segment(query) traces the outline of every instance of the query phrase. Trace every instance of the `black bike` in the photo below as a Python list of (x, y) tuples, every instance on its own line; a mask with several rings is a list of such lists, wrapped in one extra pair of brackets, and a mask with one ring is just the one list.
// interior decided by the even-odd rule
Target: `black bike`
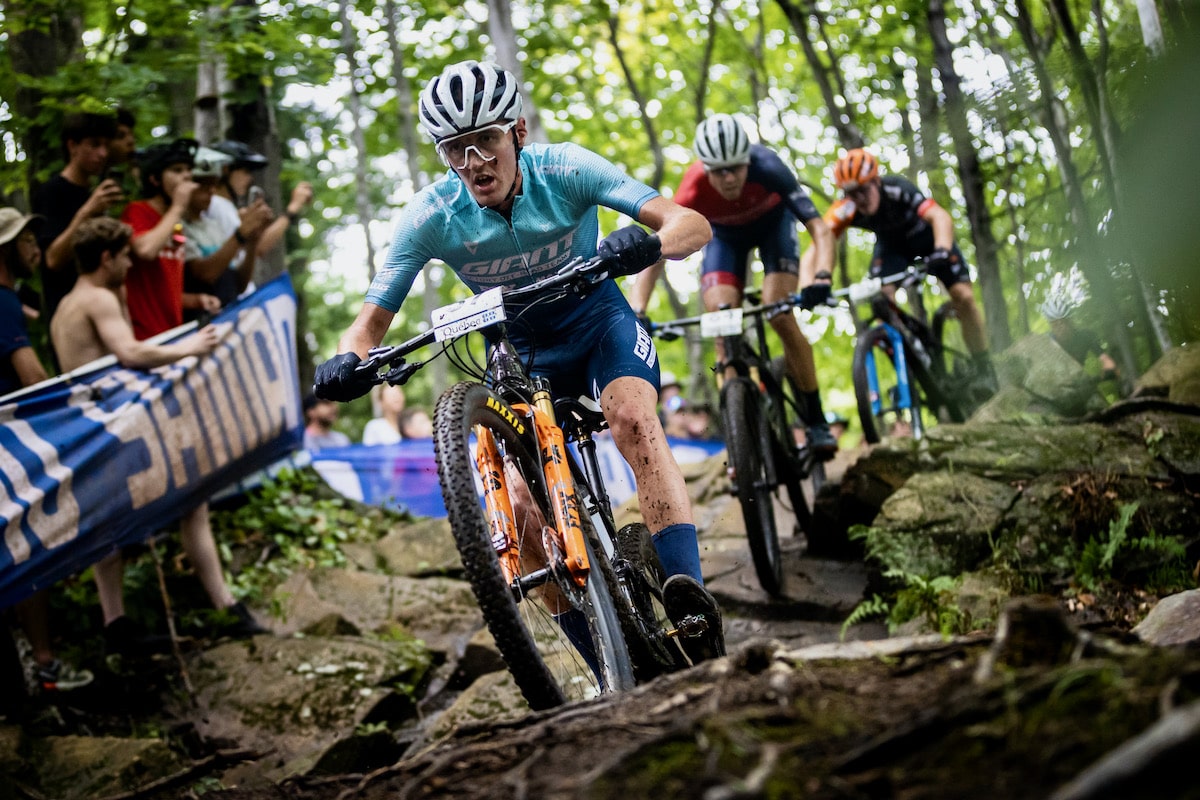
[[(749, 545), (760, 586), (774, 597), (784, 592), (782, 558), (774, 506), (780, 487), (785, 489), (799, 530), (812, 541), (815, 534), (810, 507), (802, 482), (810, 480), (814, 498), (824, 481), (824, 463), (804, 444), (797, 444), (792, 423), (800, 417), (799, 392), (785, 373), (782, 357), (772, 358), (767, 347), (766, 323), (775, 314), (788, 313), (801, 304), (799, 293), (768, 305), (754, 305), (759, 296), (757, 290), (746, 290), (748, 306), (712, 312), (650, 326), (651, 334), (666, 341), (680, 337), (687, 327), (698, 326), (702, 337), (723, 340), (724, 359), (717, 362), (715, 369), (720, 384), (720, 411), (729, 477), (741, 505)], [(744, 324), (749, 321), (753, 334), (748, 336)]]
[[(910, 433), (915, 439), (923, 436), (927, 425), (923, 410), (942, 421), (962, 422), (987, 396), (980, 391), (967, 354), (944, 344), (946, 324), (957, 317), (949, 300), (941, 305), (930, 322), (924, 307), (922, 287), (926, 273), (923, 263), (885, 278), (868, 278), (842, 290), (832, 292), (834, 297), (847, 297), (853, 308), (862, 303), (872, 310), (866, 325), (859, 323), (852, 365), (852, 376), (860, 422), (867, 442), (876, 443), (890, 433)], [(905, 311), (882, 290), (889, 284), (905, 290), (913, 310)]]
[[(377, 383), (403, 384), (429, 360), (445, 352), (473, 379), (453, 386), (440, 397), (434, 413), (435, 458), (450, 525), (468, 579), (496, 644), (527, 701), (535, 710), (626, 688), (688, 664), (674, 637), (704, 635), (703, 617), (686, 618), (676, 630), (663, 613), (661, 587), (665, 578), (645, 525), (635, 524), (616, 531), (592, 436), (607, 426), (601, 411), (588, 400), (552, 397), (548, 380), (532, 377), (507, 337), (509, 313), (535, 313), (539, 303), (573, 292), (584, 293), (615, 274), (603, 259), (576, 260), (555, 274), (520, 289), (494, 289), (435, 312), (433, 329), (398, 346), (374, 348), (359, 369)], [(490, 346), (485, 365), (455, 343), (470, 332), (488, 330)], [(408, 355), (439, 342), (443, 347), (426, 361), (408, 362)]]

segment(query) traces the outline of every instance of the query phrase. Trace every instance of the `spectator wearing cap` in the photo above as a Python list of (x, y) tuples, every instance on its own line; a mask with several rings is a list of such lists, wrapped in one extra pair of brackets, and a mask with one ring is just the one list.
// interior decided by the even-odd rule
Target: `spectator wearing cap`
[[(191, 195), (183, 220), (185, 239), (185, 265), (184, 292), (216, 296), (222, 307), (232, 302), (247, 288), (252, 278), (257, 255), (256, 246), (261, 235), (273, 216), (269, 207), (261, 200), (243, 210), (240, 216), (235, 209), (232, 221), (227, 217), (208, 215), (224, 170), (233, 161), (229, 155), (201, 146), (195, 155), (192, 176), (198, 187)], [(185, 319), (200, 317), (201, 311), (188, 309), (184, 314)]]
[(126, 280), (127, 303), (137, 339), (145, 339), (182, 324), (184, 307), (215, 313), (221, 306), (215, 295), (184, 293), (185, 243), (182, 222), (192, 196), (199, 186), (192, 178), (193, 158), (199, 144), (188, 138), (149, 146), (141, 158), (143, 199), (129, 204), (120, 218), (133, 230), (132, 245), (134, 261)]
[[(21, 302), (15, 290), (16, 281), (30, 275), (41, 259), (41, 252), (33, 227), (43, 221), (38, 215), (25, 215), (13, 207), (0, 208), (0, 396), (46, 380), (47, 373), (31, 344), (21, 308)], [(52, 647), (49, 620), (49, 595), (44, 589), (16, 605), (16, 615), (30, 643), (40, 685), (43, 690), (63, 690), (81, 687), (92, 681), (91, 672), (76, 669), (56, 659)], [(12, 692), (12, 687), (4, 686), (4, 693)]]
[(70, 243), (73, 233), (84, 221), (103, 214), (126, 198), (118, 181), (103, 179), (93, 185), (103, 174), (107, 165), (109, 143), (117, 130), (115, 118), (108, 115), (81, 112), (69, 114), (63, 120), (61, 143), (66, 163), (63, 169), (35, 191), (32, 197), (32, 210), (46, 219), (38, 234), (38, 242), (44, 254), (42, 282), (44, 319), (48, 326), (60, 301), (73, 286), (77, 275)]
[(30, 342), (20, 299), (16, 290), (17, 281), (31, 276), (41, 257), (34, 228), (43, 222), (43, 218), (34, 214), (25, 215), (15, 208), (0, 208), (0, 396), (46, 379), (47, 374)]
[[(249, 196), (255, 180), (255, 175), (268, 165), (268, 159), (242, 142), (227, 140), (212, 145), (214, 149), (229, 155), (232, 161), (226, 168), (224, 177), (219, 185), (209, 213), (214, 216), (223, 216), (231, 220), (231, 213), (236, 209), (254, 205)], [(313, 188), (309, 182), (304, 181), (296, 185), (284, 210), (284, 214), (274, 219), (263, 232), (258, 241), (257, 256), (263, 257), (275, 248), (281, 242), (288, 227), (297, 222), (301, 214), (313, 198)]]

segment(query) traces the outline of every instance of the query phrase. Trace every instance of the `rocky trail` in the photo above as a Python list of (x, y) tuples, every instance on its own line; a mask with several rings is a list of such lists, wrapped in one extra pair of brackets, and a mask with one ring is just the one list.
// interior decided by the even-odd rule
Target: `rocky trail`
[[(396, 523), (371, 541), (346, 544), (346, 564), (292, 572), (257, 609), (275, 633), (241, 641), (197, 639), (182, 654), (100, 672), (95, 686), (42, 705), (29, 719), (0, 721), (0, 798), (220, 798), (224, 800), (396, 798), (904, 798), (1046, 798), (1050, 800), (1200, 798), (1190, 761), (1200, 742), (1200, 596), (1189, 572), (1200, 556), (1200, 416), (1194, 399), (1132, 403), (1089, 419), (1030, 419), (1031, 403), (1009, 397), (1022, 411), (1015, 421), (998, 411), (967, 426), (937, 426), (924, 441), (890, 440), (868, 451), (842, 453), (817, 504), (823, 540), (785, 537), (786, 593), (773, 599), (759, 589), (720, 457), (686, 468), (699, 523), (705, 576), (724, 613), (729, 655), (629, 691), (534, 714), (522, 701), (482, 626), (443, 520)], [(856, 545), (845, 546), (851, 524), (862, 524)], [(791, 527), (787, 509), (779, 507), (782, 530)]]

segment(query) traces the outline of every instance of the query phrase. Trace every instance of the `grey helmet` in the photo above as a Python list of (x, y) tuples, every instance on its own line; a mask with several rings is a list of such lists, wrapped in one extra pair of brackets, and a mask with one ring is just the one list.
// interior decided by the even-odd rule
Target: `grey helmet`
[(420, 95), (419, 114), (422, 127), (437, 142), (446, 138), (502, 122), (515, 120), (522, 115), (523, 104), (516, 78), (508, 71), (494, 63), (469, 60), (449, 66), (438, 76), (429, 81)]
[(750, 142), (743, 128), (733, 116), (728, 114), (716, 114), (707, 118), (697, 127), (694, 145), (696, 154), (706, 166), (719, 168), (741, 165), (749, 163)]

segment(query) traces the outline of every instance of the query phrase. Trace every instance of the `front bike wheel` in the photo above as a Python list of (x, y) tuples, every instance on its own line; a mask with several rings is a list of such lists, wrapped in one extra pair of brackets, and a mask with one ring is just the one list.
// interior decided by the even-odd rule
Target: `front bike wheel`
[(886, 435), (907, 433), (917, 438), (923, 434), (924, 426), (921, 414), (921, 402), (918, 385), (910, 366), (906, 365), (905, 373), (902, 377), (895, 366), (894, 347), (886, 329), (879, 324), (860, 333), (856, 341), (852, 364), (852, 376), (858, 412), (866, 442), (876, 444)]
[[(599, 561), (603, 556), (589, 517), (580, 516), (590, 568), (582, 585), (570, 576), (561, 553), (552, 552), (561, 538), (553, 535), (553, 512), (538, 449), (529, 421), (481, 384), (466, 382), (454, 386), (440, 398), (435, 411), (435, 458), (451, 529), (469, 582), (488, 628), (517, 685), (533, 710), (549, 708), (564, 702), (592, 698), (604, 692), (627, 689), (634, 685), (633, 668), (621, 629), (623, 595), (616, 586), (612, 571)], [(482, 498), (486, 491), (498, 491), (504, 485), (514, 512), (515, 542), (521, 573), (510, 583), (502, 570)], [(481, 475), (475, 454), (477, 432), (487, 432), (503, 465), (503, 481), (497, 475)], [(585, 625), (560, 624), (558, 618), (571, 611), (581, 612)], [(564, 620), (579, 620), (577, 613)]]
[(783, 593), (782, 559), (773, 507), (773, 487), (768, 481), (767, 459), (771, 457), (771, 443), (760, 411), (757, 388), (745, 377), (727, 380), (721, 391), (721, 408), (726, 440), (728, 463), (733, 472), (733, 482), (741, 507), (750, 550), (760, 584), (765, 591), (774, 596)]

